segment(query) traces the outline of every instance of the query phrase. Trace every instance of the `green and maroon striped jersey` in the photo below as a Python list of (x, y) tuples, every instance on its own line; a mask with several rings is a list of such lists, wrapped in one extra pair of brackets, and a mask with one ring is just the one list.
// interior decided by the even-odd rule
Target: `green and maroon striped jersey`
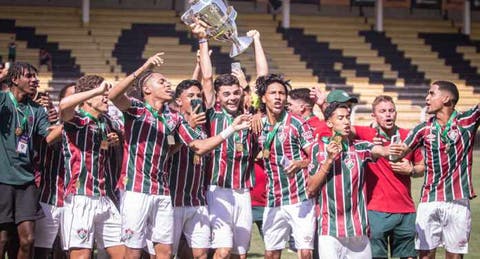
[[(365, 167), (367, 162), (371, 160), (371, 150), (374, 146), (370, 142), (362, 141), (358, 141), (353, 144), (349, 142), (348, 151), (343, 151), (340, 155), (334, 162), (328, 173), (325, 184), (321, 187), (318, 199), (319, 206), (318, 223), (318, 231), (319, 235), (327, 235), (337, 237), (350, 237), (368, 235), (369, 229), (367, 214), (365, 178)], [(315, 174), (319, 169), (327, 156), (326, 147), (329, 141), (328, 138), (320, 141), (312, 147), (312, 160), (318, 162), (310, 170), (310, 174)]]
[(263, 152), (265, 155), (265, 142), (269, 139), (267, 135), (271, 134), (273, 138), (270, 145), (268, 157), (263, 156), (265, 169), (268, 178), (267, 197), (267, 207), (275, 207), (298, 203), (308, 199), (306, 190), (308, 175), (308, 169), (303, 169), (296, 173), (293, 178), (288, 177), (284, 170), (289, 165), (290, 161), (307, 159), (308, 157), (304, 150), (308, 148), (314, 142), (313, 135), (309, 125), (300, 117), (284, 111), (282, 117), (276, 125), (270, 125), (266, 117), (262, 119), (264, 127), (259, 138), (259, 144), (264, 148)]
[(467, 198), (474, 198), (476, 195), (473, 189), (471, 172), (472, 168), (473, 148), (475, 135), (480, 123), (480, 109), (478, 105), (465, 112), (454, 112), (446, 126), (441, 128), (435, 117), (421, 123), (412, 129), (404, 142), (412, 149), (414, 149), (420, 146), (424, 146), (424, 154), (426, 166), (426, 170), (422, 192), (421, 202), (444, 201), (449, 201)]
[(64, 180), (65, 174), (64, 159), (62, 151), (62, 146), (61, 142), (48, 145), (43, 139), (38, 147), (38, 160), (40, 183), (39, 190), (40, 188), (40, 202), (46, 203), (54, 206), (61, 207), (63, 206), (65, 185)]
[[(208, 155), (199, 156), (186, 145), (182, 144), (179, 151), (170, 156), (169, 163), (170, 174), (169, 178), (171, 195), (174, 207), (191, 206), (202, 206), (206, 205), (205, 191), (206, 189), (205, 182), (206, 164)], [(206, 139), (207, 137), (205, 130), (198, 126), (191, 134), (178, 136), (182, 138), (181, 142), (188, 143), (196, 139)], [(184, 120), (181, 122), (187, 127), (189, 127), (188, 123)]]
[[(185, 136), (190, 134), (191, 128), (187, 127), (181, 123), (181, 119), (178, 113), (171, 111), (166, 104), (162, 111), (157, 114), (153, 113), (143, 102), (131, 98), (131, 107), (124, 112), (125, 126), (124, 154), (122, 170), (120, 179), (118, 183), (118, 189), (157, 195), (170, 195), (168, 176), (167, 159), (170, 147), (168, 138), (174, 138), (178, 134)], [(189, 139), (187, 137), (178, 139)]]
[[(210, 185), (214, 185), (226, 188), (237, 189), (250, 188), (254, 185), (253, 162), (256, 151), (255, 138), (254, 134), (250, 130), (246, 129), (234, 133), (211, 152), (211, 159), (207, 168), (209, 173)], [(208, 133), (210, 137), (220, 134), (225, 129), (232, 124), (233, 117), (221, 108), (219, 104), (216, 104), (215, 107), (207, 110), (207, 117), (209, 121), (209, 131)]]
[(65, 194), (73, 194), (89, 196), (103, 196), (109, 193), (113, 193), (113, 190), (107, 190), (107, 188), (115, 188), (106, 184), (106, 180), (113, 172), (109, 172), (109, 158), (110, 156), (109, 149), (101, 149), (101, 143), (107, 134), (118, 130), (114, 128), (118, 126), (108, 115), (102, 115), (97, 119), (93, 119), (84, 112), (75, 112), (73, 119), (64, 123), (63, 138), (63, 148), (65, 171), (65, 185), (66, 187)]

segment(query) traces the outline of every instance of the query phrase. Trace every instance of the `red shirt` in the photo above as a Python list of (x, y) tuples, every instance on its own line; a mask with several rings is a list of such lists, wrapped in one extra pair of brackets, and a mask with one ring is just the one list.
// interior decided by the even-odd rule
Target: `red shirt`
[(264, 207), (266, 206), (267, 186), (267, 178), (263, 163), (263, 159), (258, 159), (260, 160), (255, 161), (254, 166), (255, 180), (255, 184), (250, 194), (251, 194), (251, 199), (252, 207)]
[(331, 132), (331, 130), (327, 127), (325, 122), (320, 120), (317, 116), (313, 115), (311, 117), (306, 119), (306, 122), (310, 127), (313, 133), (313, 135), (315, 139), (320, 139), (318, 138), (322, 137), (320, 136), (326, 134), (322, 131), (328, 130), (328, 132)]
[(322, 120), (317, 120), (319, 121), (318, 126), (315, 130), (315, 136), (316, 138), (318, 133), (318, 139), (320, 139), (323, 137), (331, 137), (332, 135), (332, 129), (327, 126), (326, 121)]
[[(368, 163), (366, 171), (367, 201), (367, 209), (383, 212), (392, 213), (411, 213), (415, 212), (415, 205), (411, 195), (411, 181), (410, 176), (395, 174), (392, 170), (388, 159), (383, 157), (378, 159), (375, 163)], [(356, 133), (357, 137), (363, 140), (372, 141), (377, 134), (380, 137), (384, 138), (384, 146), (390, 146), (390, 139), (386, 139), (377, 133), (377, 129), (364, 126), (355, 126)], [(419, 148), (413, 152), (409, 153), (405, 158), (415, 163), (420, 161), (424, 158)], [(409, 130), (399, 129), (400, 138), (404, 140), (408, 134)]]

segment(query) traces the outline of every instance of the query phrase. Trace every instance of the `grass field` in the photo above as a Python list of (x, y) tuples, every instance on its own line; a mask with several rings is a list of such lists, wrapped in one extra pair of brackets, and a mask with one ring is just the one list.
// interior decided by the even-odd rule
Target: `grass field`
[[(471, 201), (472, 221), (472, 231), (469, 246), (469, 254), (463, 258), (480, 258), (480, 198), (476, 198)], [(251, 245), (249, 253), (249, 258), (263, 258), (264, 250), (264, 245), (255, 224), (253, 230)], [(472, 175), (475, 190), (477, 194), (480, 194), (480, 176), (477, 175), (480, 173), (480, 151), (476, 150), (474, 153)], [(418, 202), (420, 195), (421, 186), (423, 182), (423, 178), (418, 178), (413, 180), (412, 189), (412, 193), (415, 201)], [(282, 258), (290, 259), (297, 258), (295, 254), (284, 250), (282, 254)], [(444, 251), (440, 249), (437, 252), (437, 258), (444, 258)]]

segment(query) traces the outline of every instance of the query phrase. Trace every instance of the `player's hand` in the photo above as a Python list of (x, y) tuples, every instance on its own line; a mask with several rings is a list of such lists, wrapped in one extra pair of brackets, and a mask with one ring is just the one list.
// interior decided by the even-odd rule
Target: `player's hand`
[(201, 106), (198, 106), (194, 108), (190, 115), (190, 117), (188, 121), (188, 125), (189, 124), (191, 128), (195, 129), (197, 126), (202, 125), (206, 123), (206, 114), (205, 112), (197, 113), (200, 107)]
[(291, 160), (288, 165), (284, 169), (285, 172), (289, 178), (293, 178), (297, 172), (301, 171), (300, 170), (305, 168), (308, 167), (309, 161), (310, 160)]
[(251, 126), (251, 121), (252, 115), (248, 114), (243, 114), (236, 117), (233, 122), (232, 125), (236, 132), (244, 129), (249, 129)]
[(120, 141), (118, 134), (114, 132), (112, 132), (107, 134), (107, 140), (109, 144), (109, 146), (117, 146), (119, 143), (119, 139)]
[(165, 61), (162, 56), (164, 55), (164, 52), (159, 52), (148, 58), (148, 59), (145, 64), (145, 65), (147, 68), (148, 69), (152, 69), (152, 68), (161, 66)]
[(248, 84), (246, 77), (243, 71), (238, 69), (234, 69), (233, 71), (232, 69), (231, 75), (235, 76), (239, 81), (240, 86), (243, 88), (245, 88)]
[(395, 143), (390, 145), (389, 148), (389, 155), (391, 155), (399, 157), (403, 156), (404, 153), (407, 149), (407, 147), (405, 143), (401, 142), (399, 143)]
[(59, 119), (59, 115), (56, 109), (53, 106), (49, 108), (48, 112), (47, 116), (48, 114), (48, 120), (50, 123), (54, 123), (58, 121)]
[(106, 81), (103, 81), (99, 87), (95, 89), (97, 89), (97, 95), (100, 95), (107, 94), (112, 87), (112, 84)]
[(254, 134), (260, 135), (263, 129), (264, 124), (263, 126), (262, 117), (263, 116), (261, 113), (257, 113), (252, 116), (252, 130)]
[(251, 37), (255, 40), (259, 40), (260, 38), (260, 33), (256, 30), (252, 30), (248, 31), (246, 35), (249, 37)]
[(327, 96), (325, 92), (323, 92), (319, 89), (315, 87), (313, 87), (310, 91), (310, 98), (315, 101), (316, 104), (321, 107), (325, 102)]
[(398, 174), (405, 175), (410, 175), (414, 167), (412, 163), (408, 160), (404, 158), (403, 159), (397, 162), (394, 162), (390, 161), (390, 165), (391, 165), (393, 171)]
[(203, 39), (207, 38), (207, 34), (206, 31), (208, 27), (208, 25), (204, 22), (196, 18), (195, 19), (195, 23), (191, 24), (190, 27), (191, 30), (194, 35), (199, 39)]
[(336, 160), (339, 156), (342, 150), (342, 147), (337, 144), (338, 143), (331, 142), (327, 145), (326, 149), (327, 153), (327, 159)]

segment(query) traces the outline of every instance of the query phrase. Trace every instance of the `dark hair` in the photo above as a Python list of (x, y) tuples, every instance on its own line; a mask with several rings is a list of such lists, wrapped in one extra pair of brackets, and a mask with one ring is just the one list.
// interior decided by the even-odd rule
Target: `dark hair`
[(333, 102), (329, 104), (325, 110), (324, 113), (325, 120), (329, 119), (337, 109), (342, 108), (346, 108), (344, 109), (350, 110), (349, 106), (345, 103)]
[(178, 84), (176, 88), (174, 97), (175, 99), (180, 97), (181, 94), (186, 90), (194, 86), (198, 87), (201, 91), (202, 89), (202, 87), (201, 83), (197, 80), (183, 80)]
[[(261, 76), (257, 78), (256, 82), (256, 86), (257, 90), (256, 91), (260, 101), (265, 94), (269, 85), (274, 83), (278, 83), (284, 86), (286, 94), (288, 95), (289, 89), (291, 89), (291, 87), (288, 80), (284, 80), (283, 75), (277, 74), (266, 74), (268, 75)], [(261, 101), (260, 108), (261, 111), (265, 111), (265, 104)]]
[(314, 105), (314, 101), (310, 98), (310, 89), (306, 88), (298, 88), (296, 89), (292, 89), (288, 94), (291, 99), (296, 100), (301, 100), (307, 104), (311, 107), (315, 106)]
[(144, 98), (143, 87), (143, 86), (147, 80), (154, 72), (153, 70), (149, 69), (148, 69), (139, 74), (135, 79), (133, 83), (133, 88), (130, 94), (137, 95), (137, 97), (139, 92), (142, 99)]
[(96, 75), (84, 75), (86, 76), (82, 76), (76, 83), (75, 87), (76, 93), (88, 91), (98, 87), (104, 80), (104, 78), (100, 76)]
[(237, 78), (234, 76), (230, 74), (221, 74), (223, 75), (219, 75), (214, 81), (214, 89), (217, 93), (218, 92), (221, 86), (229, 86), (238, 85), (239, 87), (239, 82)]
[(380, 95), (376, 97), (372, 103), (372, 113), (375, 109), (375, 108), (379, 103), (384, 102), (392, 102), (390, 103), (395, 104), (392, 98), (392, 97), (385, 95)]
[(38, 74), (38, 71), (36, 67), (28, 63), (24, 62), (14, 62), (10, 67), (7, 73), (7, 75), (5, 79), (6, 84), (11, 85), (13, 85), (13, 80), (20, 78), (23, 75), (24, 71), (28, 71), (29, 73), (33, 73)]
[(58, 97), (60, 102), (63, 98), (64, 98), (67, 90), (71, 87), (75, 87), (76, 85), (76, 83), (74, 82), (72, 83), (70, 83), (64, 86), (60, 91)]
[(457, 87), (453, 82), (447, 81), (436, 81), (431, 84), (433, 85), (437, 85), (441, 91), (447, 91), (453, 95), (453, 99), (452, 102), (454, 106), (456, 105), (459, 99), (459, 93)]

